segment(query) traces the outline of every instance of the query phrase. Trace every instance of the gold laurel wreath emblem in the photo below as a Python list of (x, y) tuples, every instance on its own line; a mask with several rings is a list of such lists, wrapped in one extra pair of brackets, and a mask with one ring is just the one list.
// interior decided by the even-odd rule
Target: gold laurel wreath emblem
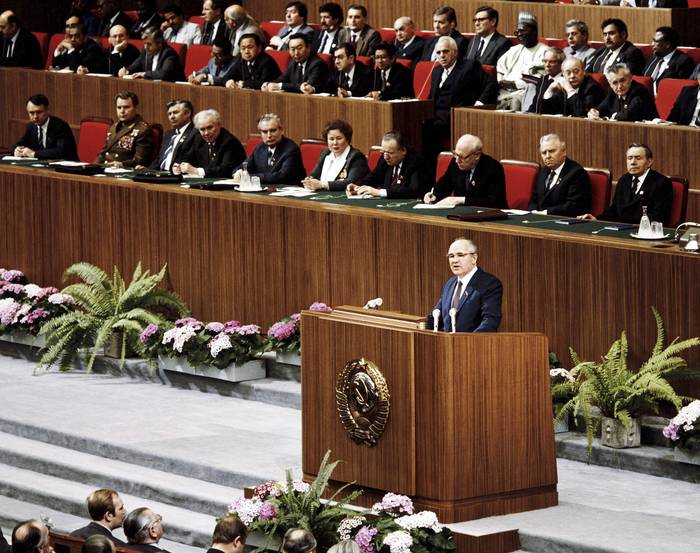
[(363, 444), (371, 447), (375, 446), (383, 433), (389, 416), (390, 408), (390, 396), (386, 380), (377, 366), (373, 363), (362, 358), (349, 361), (339, 375), (336, 384), (336, 404), (340, 420), (352, 440), (359, 444)]

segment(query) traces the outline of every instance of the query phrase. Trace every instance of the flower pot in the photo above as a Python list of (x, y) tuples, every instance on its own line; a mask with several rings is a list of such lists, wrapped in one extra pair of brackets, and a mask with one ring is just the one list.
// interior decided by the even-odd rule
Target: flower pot
[(554, 421), (554, 434), (569, 432), (569, 422), (568, 417), (558, 421)]
[(162, 369), (171, 371), (217, 379), (232, 382), (237, 382), (265, 378), (266, 373), (263, 359), (252, 359), (240, 365), (231, 364), (221, 369), (212, 366), (194, 367), (184, 358), (175, 358), (159, 356), (159, 365)]
[(292, 365), (301, 367), (301, 354), (299, 350), (293, 351), (275, 351), (276, 359), (277, 363)]
[[(112, 334), (102, 346), (104, 356), (110, 358), (121, 359), (122, 335), (120, 334)], [(135, 357), (136, 355), (132, 347), (127, 343), (125, 351), (125, 357), (128, 358)]]
[(0, 339), (8, 342), (30, 346), (40, 348), (45, 345), (45, 336), (36, 336), (27, 332), (17, 330), (9, 332), (0, 335)]
[(683, 463), (696, 465), (700, 465), (700, 450), (694, 449), (695, 450), (690, 450), (678, 447), (675, 447), (673, 452), (674, 454), (674, 460)]
[(628, 431), (623, 424), (616, 419), (606, 417), (602, 417), (601, 424), (601, 444), (608, 447), (615, 448), (624, 448), (639, 447), (641, 442), (641, 426), (638, 419), (632, 419), (632, 423), (631, 427)]

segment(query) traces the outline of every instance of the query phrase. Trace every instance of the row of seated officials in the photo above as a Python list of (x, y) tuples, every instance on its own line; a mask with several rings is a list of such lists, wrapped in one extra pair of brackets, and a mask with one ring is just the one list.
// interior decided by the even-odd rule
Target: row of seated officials
[[(450, 107), (481, 104), (533, 112), (630, 121), (657, 119), (660, 111), (669, 122), (699, 126), (698, 83), (668, 81), (669, 79), (700, 79), (700, 50), (681, 51), (675, 29), (659, 26), (648, 48), (649, 58), (629, 40), (625, 21), (611, 18), (603, 22), (601, 48), (593, 48), (585, 21), (566, 21), (566, 40), (539, 39), (536, 18), (525, 12), (519, 14), (515, 37), (508, 38), (498, 33), (499, 12), (487, 6), (477, 8), (474, 15), (475, 35), (470, 41), (458, 32), (455, 10), (446, 6), (433, 12), (434, 30), (432, 38), (423, 38), (408, 16), (398, 18), (388, 36), (368, 26), (365, 6), (353, 5), (347, 9), (346, 27), (341, 28), (343, 13), (338, 4), (324, 4), (319, 8), (320, 29), (306, 24), (306, 6), (300, 2), (289, 2), (285, 14), (286, 23), (270, 38), (239, 5), (211, 11), (216, 2), (204, 1), (205, 26), (200, 35), (211, 60), (194, 68), (189, 77), (191, 83), (302, 93), (326, 93), (341, 96), (370, 96), (381, 101), (416, 96), (435, 100), (438, 118), (447, 121)], [(166, 34), (177, 23), (186, 24), (178, 8), (166, 7), (163, 20), (155, 11), (142, 11), (129, 32), (121, 23), (107, 28), (106, 49), (87, 36), (82, 18), (73, 14), (66, 22), (66, 37), (49, 52), (52, 66), (82, 73), (105, 73), (131, 78), (177, 81), (186, 79), (181, 57), (167, 44)], [(4, 13), (0, 17), (4, 37), (0, 65), (35, 64), (21, 53), (20, 42), (30, 43), (32, 34), (20, 28), (15, 16)], [(143, 51), (128, 43), (128, 34), (141, 31)], [(440, 56), (438, 44), (455, 50), (455, 55)], [(108, 23), (120, 20), (117, 13)]]
[[(444, 169), (445, 156), (437, 174), (428, 174), (428, 165), (420, 154), (407, 143), (399, 131), (388, 131), (382, 138), (379, 158), (371, 169), (364, 153), (352, 146), (353, 129), (349, 123), (339, 120), (329, 122), (323, 132), (324, 143), (311, 148), (314, 158), (313, 169), (299, 146), (285, 135), (281, 118), (273, 113), (264, 114), (258, 121), (260, 140), (248, 155), (238, 138), (221, 126), (219, 112), (210, 108), (194, 114), (194, 108), (188, 100), (175, 99), (167, 104), (168, 118), (172, 128), (165, 133), (160, 145), (155, 144), (152, 129), (138, 113), (138, 96), (126, 90), (115, 96), (117, 122), (110, 127), (95, 163), (138, 170), (152, 169), (197, 177), (230, 178), (239, 181), (243, 170), (260, 179), (261, 184), (305, 186), (309, 190), (344, 190), (348, 196), (422, 199), (426, 203), (437, 203), (441, 206), (469, 205), (505, 209), (509, 203), (503, 165), (486, 154), (480, 138), (470, 135), (460, 137), (449, 156), (449, 164)], [(678, 224), (678, 216), (671, 213), (674, 196), (671, 180), (652, 169), (654, 161), (651, 150), (643, 144), (631, 144), (626, 152), (628, 173), (620, 177), (611, 206), (608, 197), (594, 202), (590, 177), (584, 168), (566, 155), (566, 144), (559, 136), (550, 134), (539, 139), (543, 166), (537, 174), (533, 190), (527, 188), (526, 205), (520, 206), (539, 213), (594, 219), (592, 205), (596, 205), (595, 215), (605, 220), (634, 224), (638, 222), (645, 206), (651, 219), (666, 224)], [(76, 143), (69, 124), (49, 113), (47, 97), (36, 94), (28, 100), (27, 109), (31, 121), (12, 152), (17, 156), (44, 159), (77, 159)]]

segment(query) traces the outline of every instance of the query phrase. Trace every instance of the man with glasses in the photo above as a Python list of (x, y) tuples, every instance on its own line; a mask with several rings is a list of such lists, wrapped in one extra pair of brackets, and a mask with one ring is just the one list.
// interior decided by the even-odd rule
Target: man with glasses
[(396, 48), (396, 54), (398, 58), (409, 59), (414, 63), (421, 60), (425, 44), (425, 40), (421, 37), (416, 35), (416, 31), (414, 22), (409, 16), (402, 16), (395, 20), (393, 27), (396, 34), (396, 40), (394, 44)]
[(126, 547), (130, 550), (140, 551), (143, 553), (158, 553), (165, 550), (157, 546), (164, 533), (162, 522), (162, 516), (157, 514), (148, 508), (142, 507), (134, 510), (129, 513), (124, 521), (124, 532), (127, 538), (128, 542)]
[(436, 328), (445, 332), (496, 332), (502, 319), (501, 308), (503, 289), (500, 280), (495, 276), (477, 267), (478, 251), (476, 245), (470, 240), (459, 237), (450, 245), (447, 256), (448, 262), (453, 275), (444, 285), (439, 299), (433, 310), (440, 312), (436, 321), (431, 312), (426, 319), (426, 328), (430, 330)]
[(511, 41), (497, 31), (499, 19), (499, 15), (497, 10), (489, 6), (484, 6), (476, 9), (473, 20), (475, 33), (474, 37), (469, 43), (465, 59), (475, 59), (483, 65), (495, 65), (498, 59), (502, 55), (511, 47)]
[(505, 175), (502, 165), (495, 159), (483, 153), (483, 142), (477, 137), (466, 133), (458, 139), (453, 152), (453, 157), (445, 173), (438, 181), (433, 191), (427, 193), (424, 197), (424, 202), (429, 204), (436, 203), (441, 206), (450, 207), (458, 205), (465, 205), (496, 208), (508, 208), (505, 187)]
[(211, 49), (211, 57), (206, 66), (196, 71), (188, 77), (188, 81), (192, 84), (197, 85), (205, 84), (217, 86), (224, 86), (231, 77), (231, 74), (236, 61), (232, 55), (231, 48), (231, 44), (226, 38), (217, 38), (214, 42)]

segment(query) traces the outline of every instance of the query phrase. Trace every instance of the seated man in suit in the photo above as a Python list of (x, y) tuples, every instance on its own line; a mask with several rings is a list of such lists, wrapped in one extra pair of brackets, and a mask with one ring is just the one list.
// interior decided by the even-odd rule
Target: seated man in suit
[(343, 18), (343, 11), (341, 6), (333, 1), (319, 5), (319, 20), (321, 28), (315, 32), (312, 44), (312, 51), (317, 54), (325, 54), (332, 55), (338, 43), (338, 36)]
[(370, 70), (364, 63), (356, 61), (355, 47), (349, 43), (340, 43), (334, 53), (334, 61), (335, 69), (331, 74), (328, 81), (327, 88), (328, 92), (341, 98), (348, 97), (359, 97), (366, 96), (371, 89), (370, 74)]
[(275, 60), (263, 50), (263, 43), (257, 34), (251, 33), (242, 36), (239, 43), (240, 55), (229, 74), (229, 80), (224, 84), (228, 88), (237, 88), (260, 89), (264, 83), (272, 81), (280, 76), (281, 72)]
[(374, 57), (374, 67), (371, 90), (367, 95), (377, 100), (388, 100), (414, 97), (413, 82), (412, 74), (410, 70), (401, 64), (395, 61), (395, 48), (393, 44), (389, 42), (380, 42), (375, 50)]
[(580, 164), (568, 158), (566, 154), (566, 145), (557, 134), (549, 134), (540, 138), (540, 152), (544, 167), (539, 171), (534, 192), (527, 209), (536, 213), (574, 217), (589, 212), (591, 208), (591, 187), (589, 175)]
[(655, 94), (658, 93), (658, 86), (660, 81), (665, 78), (682, 79), (688, 79), (693, 72), (694, 62), (687, 54), (677, 49), (679, 42), (679, 36), (677, 31), (671, 27), (663, 26), (656, 29), (655, 34), (651, 42), (653, 54), (644, 70), (644, 75), (652, 78), (654, 85)]
[(56, 48), (53, 54), (51, 66), (58, 69), (67, 68), (78, 74), (95, 73), (105, 73), (107, 69), (107, 58), (101, 46), (85, 35), (83, 24), (77, 23), (66, 29), (66, 37)]
[(394, 43), (396, 50), (396, 57), (404, 59), (409, 59), (414, 63), (421, 60), (425, 44), (425, 40), (416, 34), (415, 22), (409, 16), (402, 16), (395, 20), (393, 27), (396, 34), (396, 39)]
[(595, 53), (595, 49), (588, 44), (589, 36), (589, 31), (588, 26), (584, 21), (576, 19), (567, 20), (565, 30), (568, 46), (563, 49), (566, 56), (570, 57), (574, 57), (578, 59), (583, 63), (584, 67)]
[(475, 36), (469, 42), (465, 59), (474, 59), (478, 61), (483, 65), (495, 66), (498, 60), (511, 46), (510, 40), (498, 32), (497, 28), (499, 20), (499, 14), (497, 10), (489, 6), (483, 6), (476, 9), (473, 17)]
[(605, 71), (610, 88), (604, 100), (595, 108), (590, 109), (587, 115), (588, 119), (598, 119), (605, 118), (622, 121), (640, 121), (658, 118), (658, 113), (652, 95), (645, 86), (633, 81), (630, 69), (624, 64), (615, 64)]
[(141, 507), (129, 512), (124, 521), (124, 532), (128, 541), (126, 548), (144, 553), (158, 553), (164, 550), (157, 545), (163, 535), (164, 531), (162, 521), (162, 516), (157, 514), (150, 509), (145, 507)]
[(606, 94), (602, 87), (585, 72), (583, 60), (575, 57), (567, 57), (561, 65), (562, 75), (555, 78), (543, 96), (541, 103), (541, 112), (547, 114), (560, 114), (578, 117), (586, 117), (590, 109), (595, 108), (602, 102)]
[(99, 22), (97, 36), (108, 37), (110, 29), (115, 25), (121, 25), (128, 28), (134, 23), (129, 16), (121, 10), (121, 0), (98, 0), (96, 4), (96, 14), (99, 18)]
[(14, 12), (8, 10), (0, 14), (0, 66), (9, 67), (26, 67), (36, 69), (43, 69), (44, 65), (43, 60), (43, 55), (37, 38), (29, 31), (21, 27), (20, 22)]
[(194, 110), (192, 103), (188, 100), (176, 99), (167, 103), (167, 116), (172, 129), (165, 132), (162, 141), (160, 151), (149, 167), (151, 170), (171, 171), (173, 165), (184, 159), (193, 146), (198, 133), (192, 121)]
[(12, 546), (11, 551), (15, 553), (55, 553), (51, 544), (50, 531), (47, 525), (41, 521), (32, 519), (18, 523), (14, 528), (12, 532)]
[(283, 74), (273, 81), (263, 83), (261, 90), (268, 91), (280, 91), (309, 94), (326, 92), (328, 77), (328, 68), (327, 63), (311, 52), (309, 36), (301, 33), (292, 35), (289, 41), (289, 53), (292, 60)]
[[(453, 275), (444, 285), (439, 299), (433, 310), (426, 318), (426, 328), (431, 330), (435, 328), (445, 332), (496, 332), (502, 319), (501, 308), (503, 289), (500, 280), (495, 276), (477, 267), (478, 251), (477, 247), (472, 241), (465, 238), (458, 238), (450, 245), (447, 256), (448, 262)], [(451, 322), (454, 317), (455, 323)]]
[(438, 57), (436, 48), (440, 39), (446, 37), (451, 37), (455, 42), (458, 48), (458, 59), (461, 60), (466, 53), (468, 44), (467, 40), (463, 37), (457, 28), (457, 17), (454, 8), (446, 6), (435, 9), (432, 14), (435, 36), (429, 40), (426, 40), (423, 50), (421, 60), (424, 61), (437, 61)]
[(89, 524), (74, 531), (69, 535), (86, 539), (94, 535), (100, 535), (109, 538), (115, 545), (120, 546), (126, 545), (122, 541), (112, 535), (112, 531), (123, 526), (126, 513), (123, 501), (119, 495), (114, 489), (97, 489), (89, 495), (86, 500), (88, 511), (92, 520)]
[(221, 38), (215, 40), (211, 48), (211, 58), (206, 66), (196, 71), (187, 78), (191, 84), (198, 85), (205, 83), (216, 86), (224, 86), (231, 77), (234, 65), (238, 62), (232, 57), (231, 44), (226, 38)]
[[(259, 176), (261, 184), (269, 184), (300, 185), (305, 176), (305, 171), (299, 146), (293, 141), (284, 135), (284, 129), (280, 117), (274, 113), (268, 113), (261, 116), (258, 121), (257, 127), (262, 138), (262, 142), (256, 146), (252, 154), (245, 159), (249, 176)], [(242, 170), (238, 169), (233, 176), (234, 180), (239, 181)]]
[(381, 144), (382, 156), (374, 170), (362, 179), (348, 185), (346, 189), (348, 196), (362, 196), (400, 198), (422, 198), (427, 188), (431, 186), (430, 179), (426, 174), (424, 161), (418, 152), (413, 148), (406, 145), (403, 135), (399, 130), (386, 132), (382, 139)]
[(525, 110), (530, 113), (547, 113), (544, 109), (544, 99), (551, 85), (555, 83), (557, 79), (562, 77), (561, 70), (565, 55), (561, 49), (554, 47), (548, 47), (543, 56), (543, 61), (545, 73), (541, 76), (539, 82), (534, 87), (534, 93), (530, 105)]
[(202, 15), (204, 19), (204, 23), (199, 44), (210, 45), (218, 38), (225, 38), (227, 35), (227, 28), (223, 17), (226, 4), (223, 0), (204, 0), (202, 7)]
[(137, 0), (136, 3), (137, 20), (132, 25), (129, 29), (129, 37), (139, 39), (146, 29), (154, 27), (160, 29), (164, 21), (157, 11), (155, 5), (155, 0)]
[(162, 12), (165, 21), (161, 26), (161, 31), (163, 31), (164, 40), (169, 43), (179, 43), (188, 45), (195, 44), (201, 43), (201, 29), (196, 23), (185, 21), (184, 13), (181, 7), (176, 4), (169, 4), (164, 7)]
[(152, 28), (147, 30), (142, 34), (144, 48), (139, 56), (130, 66), (119, 71), (119, 76), (125, 78), (168, 81), (172, 82), (185, 80), (184, 71), (180, 58), (176, 51), (165, 43), (162, 32), (158, 29)]
[(35, 94), (28, 99), (26, 107), (30, 122), (27, 126), (24, 134), (13, 148), (15, 156), (42, 159), (60, 159), (77, 161), (78, 157), (75, 139), (70, 126), (60, 118), (50, 115), (48, 98), (42, 94)]
[(135, 167), (139, 165), (149, 165), (152, 156), (153, 142), (152, 129), (142, 118), (138, 111), (139, 100), (137, 95), (130, 91), (122, 91), (115, 94), (116, 112), (118, 121), (110, 127), (105, 141), (105, 145), (96, 158), (95, 163), (115, 167)]
[(433, 190), (424, 195), (424, 203), (441, 205), (447, 207), (459, 205), (465, 205), (506, 209), (508, 207), (506, 195), (505, 174), (502, 166), (498, 161), (483, 153), (483, 142), (477, 137), (466, 133), (458, 139), (453, 152), (453, 157), (445, 173), (439, 180)]
[(120, 25), (116, 25), (109, 30), (109, 43), (110, 45), (106, 51), (107, 59), (107, 72), (113, 76), (118, 76), (120, 70), (124, 67), (130, 66), (138, 57), (140, 53), (137, 47), (129, 43), (127, 29)]
[(380, 33), (367, 24), (367, 18), (368, 14), (365, 6), (357, 4), (352, 4), (347, 8), (346, 21), (346, 27), (340, 30), (338, 36), (338, 44), (348, 42), (354, 45), (358, 56), (371, 56), (374, 51), (376, 46), (381, 40)]
[[(621, 177), (618, 181), (612, 203), (597, 219), (633, 224), (639, 224), (643, 211), (642, 207), (647, 207), (647, 213), (650, 221), (661, 221), (665, 226), (669, 223), (673, 195), (672, 184), (669, 178), (651, 169), (654, 161), (652, 151), (644, 144), (632, 143), (628, 148), (626, 154), (627, 173)], [(592, 214), (588, 213), (577, 217), (580, 219), (597, 220)]]
[(277, 50), (289, 50), (289, 42), (292, 36), (299, 33), (307, 35), (311, 41), (314, 34), (314, 29), (307, 24), (308, 8), (303, 2), (297, 1), (291, 1), (285, 7), (285, 19), (286, 25), (279, 30), (276, 36), (271, 37), (270, 42), (270, 48)]
[(700, 74), (697, 78), (698, 84), (684, 87), (677, 98), (669, 115), (667, 120), (682, 125), (688, 125), (694, 127), (700, 127)]
[(245, 151), (239, 140), (226, 129), (221, 126), (221, 118), (219, 112), (213, 109), (207, 109), (197, 113), (194, 118), (194, 124), (199, 134), (194, 140), (193, 146), (185, 155), (182, 162), (173, 164), (172, 171), (176, 174), (187, 174), (202, 177), (217, 177), (228, 178), (232, 176), (234, 167), (239, 166), (245, 158)]
[(593, 73), (606, 73), (608, 69), (614, 65), (622, 63), (627, 64), (632, 74), (637, 75), (643, 75), (645, 63), (643, 53), (628, 40), (628, 32), (626, 24), (621, 19), (609, 18), (602, 22), (601, 26), (603, 34), (604, 46), (596, 51), (594, 55), (590, 57), (586, 70)]
[(212, 537), (212, 545), (210, 550), (219, 551), (229, 553), (244, 553), (246, 547), (247, 529), (239, 517), (235, 515), (229, 514), (218, 519)]
[(239, 42), (242, 37), (248, 34), (254, 34), (258, 36), (263, 44), (267, 41), (263, 30), (259, 27), (257, 23), (248, 13), (243, 7), (237, 4), (233, 4), (227, 8), (224, 13), (224, 19), (226, 23), (233, 56), (239, 56), (240, 52)]

